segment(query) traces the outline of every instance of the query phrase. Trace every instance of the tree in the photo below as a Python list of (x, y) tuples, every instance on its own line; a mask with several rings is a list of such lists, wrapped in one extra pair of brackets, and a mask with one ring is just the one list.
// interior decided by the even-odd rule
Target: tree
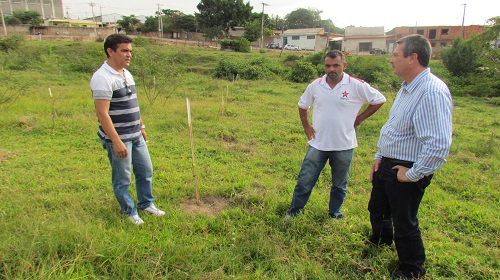
[[(264, 14), (264, 28), (267, 28), (273, 30), (276, 28), (276, 21), (267, 14)], [(262, 13), (260, 12), (255, 12), (251, 13), (250, 17), (247, 22), (256, 21), (258, 21), (261, 26), (262, 24)]]
[(345, 30), (334, 25), (331, 19), (327, 19), (329, 20), (321, 20), (321, 28), (324, 28), (325, 32), (335, 33), (342, 34), (346, 31)]
[(132, 32), (135, 30), (136, 24), (137, 26), (140, 22), (141, 21), (137, 18), (133, 14), (129, 16), (123, 16), (122, 19), (118, 20), (117, 21), (117, 22), (122, 28), (126, 30), (126, 32)]
[(158, 31), (158, 17), (154, 16), (147, 16), (145, 21), (143, 25), (141, 27), (140, 31), (143, 32), (147, 33), (148, 32), (154, 32)]
[(479, 58), (482, 51), (477, 40), (470, 40), (466, 41), (460, 35), (455, 39), (454, 39), (451, 47), (441, 50), (441, 54), (443, 63), (448, 70), (455, 76), (466, 76), (466, 75), (477, 71), (477, 69), (480, 65)]
[(244, 25), (245, 30), (243, 36), (245, 38), (250, 42), (254, 42), (260, 39), (261, 35), (261, 20), (252, 20), (254, 21), (249, 21)]
[(178, 31), (189, 32), (196, 32), (197, 30), (197, 24), (196, 19), (194, 15), (184, 15), (184, 14), (178, 17), (177, 17), (174, 23), (174, 29)]
[(43, 19), (42, 19), (40, 14), (36, 11), (32, 11), (30, 10), (28, 11), (13, 11), (12, 15), (8, 21), (14, 23), (14, 24), (19, 23), (19, 21), (23, 24), (28, 24), (32, 27), (36, 27), (41, 25), (43, 23)]
[(200, 13), (195, 13), (196, 19), (205, 34), (208, 29), (213, 34), (218, 32), (212, 32), (218, 29), (223, 32), (227, 39), (229, 36), (229, 30), (235, 30), (235, 27), (243, 25), (249, 18), (253, 8), (248, 1), (245, 5), (242, 0), (201, 0), (197, 7)]
[(282, 18), (277, 15), (276, 15), (274, 19), (275, 25), (276, 23), (275, 29), (282, 30), (286, 30), (287, 28), (286, 22), (285, 18)]
[(497, 17), (493, 17), (488, 20), (489, 26), (487, 30), (477, 35), (477, 39), (484, 47), (486, 59), (486, 62), (492, 61), (496, 61), (496, 62), (500, 61), (500, 50), (490, 45), (500, 39), (500, 16)]
[(307, 28), (317, 28), (321, 27), (321, 19), (320, 14), (322, 11), (311, 9), (300, 8), (293, 11), (285, 17), (288, 28), (292, 29)]

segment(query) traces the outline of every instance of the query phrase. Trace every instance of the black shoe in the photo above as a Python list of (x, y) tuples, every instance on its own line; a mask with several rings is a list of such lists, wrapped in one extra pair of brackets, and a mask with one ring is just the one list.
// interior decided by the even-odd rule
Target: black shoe
[(402, 270), (398, 269), (393, 273), (391, 278), (394, 280), (417, 280), (424, 276), (425, 274), (425, 272), (415, 274), (411, 272), (407, 273), (404, 273)]
[(330, 217), (334, 219), (341, 219), (343, 218), (343, 214), (342, 213), (339, 213), (335, 214), (329, 214)]

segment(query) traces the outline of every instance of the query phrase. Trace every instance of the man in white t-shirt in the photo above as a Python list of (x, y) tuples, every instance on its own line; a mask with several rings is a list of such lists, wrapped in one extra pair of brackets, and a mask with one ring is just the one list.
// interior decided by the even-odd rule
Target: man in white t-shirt
[[(310, 83), (298, 102), (299, 113), (304, 131), (309, 141), (309, 147), (302, 164), (297, 183), (295, 187), (291, 204), (287, 214), (287, 218), (297, 216), (305, 206), (316, 183), (327, 161), (331, 167), (332, 181), (330, 194), (329, 211), (330, 217), (339, 219), (344, 216), (340, 210), (345, 198), (347, 181), (354, 150), (357, 145), (355, 129), (359, 124), (377, 111), (386, 101), (385, 97), (378, 91), (365, 82), (343, 72), (347, 65), (344, 54), (336, 49), (327, 53), (324, 58), (324, 68), (326, 74)], [(312, 125), (308, 122), (308, 109), (313, 106)], [(370, 103), (363, 112), (358, 114), (361, 107), (366, 103)]]

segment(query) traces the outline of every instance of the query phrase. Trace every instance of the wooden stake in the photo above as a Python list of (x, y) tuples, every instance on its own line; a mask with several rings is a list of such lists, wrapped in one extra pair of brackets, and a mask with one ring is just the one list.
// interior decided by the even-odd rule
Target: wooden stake
[(188, 120), (188, 122), (190, 137), (191, 153), (192, 157), (193, 175), (195, 183), (196, 199), (196, 200), (199, 205), (201, 203), (200, 196), (199, 192), (198, 179), (196, 171), (195, 157), (194, 154), (194, 143), (192, 127), (190, 104), (190, 103), (188, 98), (186, 98)]

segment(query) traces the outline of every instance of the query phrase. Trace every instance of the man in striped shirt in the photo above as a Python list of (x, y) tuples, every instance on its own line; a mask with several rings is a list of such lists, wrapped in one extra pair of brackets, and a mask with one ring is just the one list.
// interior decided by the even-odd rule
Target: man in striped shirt
[(108, 58), (100, 68), (93, 74), (90, 85), (100, 126), (97, 133), (103, 146), (107, 151), (112, 170), (112, 183), (114, 192), (123, 213), (127, 215), (132, 222), (137, 225), (145, 223), (139, 216), (129, 191), (131, 182), (132, 164), (135, 177), (138, 202), (138, 208), (157, 216), (163, 216), (165, 212), (157, 209), (153, 203), (152, 186), (153, 167), (147, 146), (145, 126), (142, 120), (136, 94), (136, 89), (133, 77), (125, 68), (129, 66), (132, 55), (132, 38), (121, 34), (114, 34), (107, 37), (104, 43), (104, 50)]
[(421, 35), (409, 35), (399, 40), (390, 60), (394, 73), (404, 80), (391, 109), (387, 123), (382, 127), (375, 157), (370, 176), (372, 190), (368, 207), (372, 229), (372, 233), (369, 242), (379, 245), (391, 245), (394, 239), (399, 259), (399, 266), (392, 276), (397, 279), (417, 279), (424, 275), (425, 251), (417, 217), (418, 209), (426, 188), (430, 183), (434, 172), (446, 162), (452, 140), (452, 101), (450, 92), (446, 84), (430, 72), (428, 65), (432, 51), (429, 41)]

